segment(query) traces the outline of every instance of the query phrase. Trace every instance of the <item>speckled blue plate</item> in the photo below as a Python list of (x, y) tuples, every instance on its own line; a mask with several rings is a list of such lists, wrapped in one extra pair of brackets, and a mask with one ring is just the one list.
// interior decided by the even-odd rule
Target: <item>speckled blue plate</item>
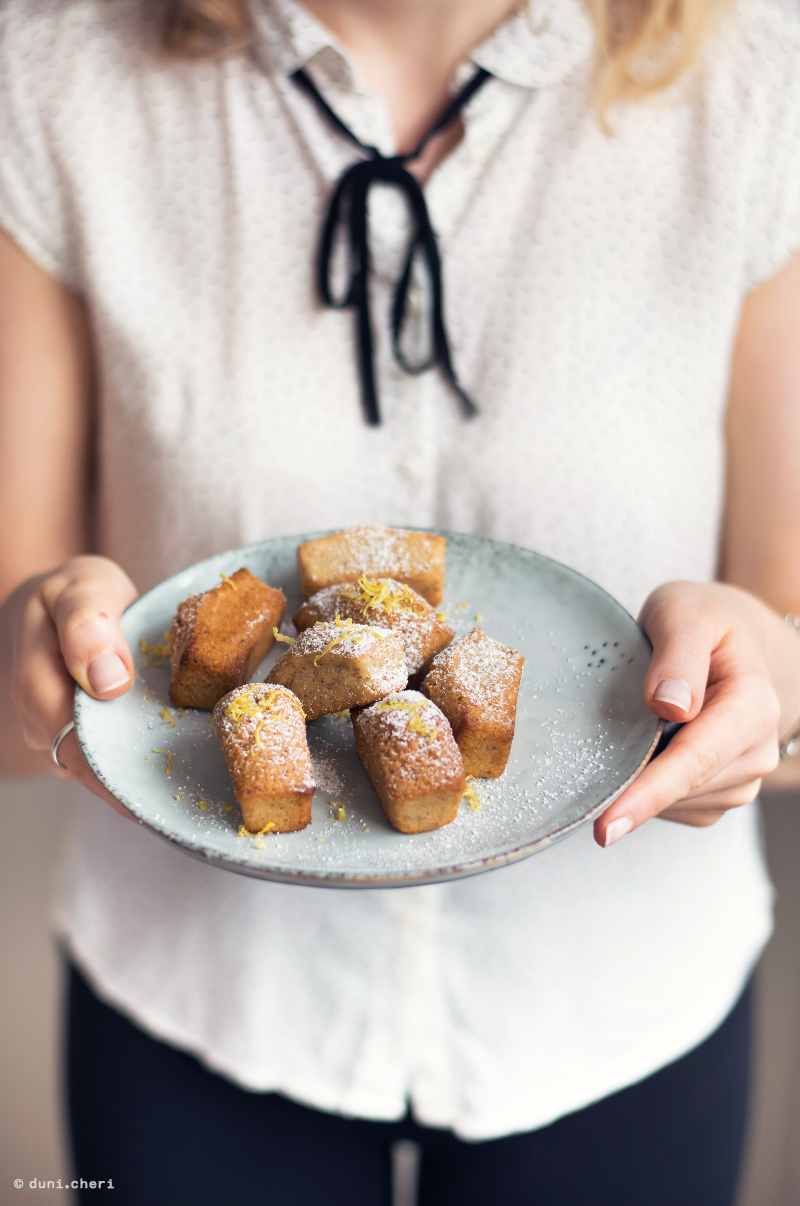
[[(356, 754), (350, 722), (328, 716), (307, 726), (316, 784), (312, 824), (302, 832), (250, 838), (238, 835), (241, 817), (221, 750), (206, 712), (173, 710), (168, 704), (169, 660), (141, 653), (142, 637), (149, 647), (161, 644), (180, 600), (215, 585), (242, 565), (287, 595), (289, 619), (301, 601), (296, 572), (295, 546), (324, 532), (267, 541), (213, 557), (171, 577), (137, 600), (124, 614), (121, 627), (134, 653), (137, 680), (128, 695), (111, 702), (97, 702), (78, 688), (75, 701), (76, 732), (83, 754), (98, 780), (145, 826), (190, 854), (246, 875), (306, 885), (359, 888), (413, 885), (469, 876), (524, 858), (564, 838), (599, 815), (641, 771), (654, 750), (662, 723), (644, 706), (643, 682), (651, 647), (629, 614), (602, 589), (572, 570), (531, 551), (486, 539), (443, 532), (447, 539), (447, 583), (443, 605), (460, 636), (478, 622), (491, 637), (520, 649), (526, 658), (511, 759), (501, 779), (480, 781), (481, 802), (476, 810), (465, 799), (454, 822), (431, 833), (405, 836), (390, 827)], [(275, 647), (253, 678), (261, 681), (282, 649)], [(344, 820), (337, 819), (333, 802), (344, 805)]]

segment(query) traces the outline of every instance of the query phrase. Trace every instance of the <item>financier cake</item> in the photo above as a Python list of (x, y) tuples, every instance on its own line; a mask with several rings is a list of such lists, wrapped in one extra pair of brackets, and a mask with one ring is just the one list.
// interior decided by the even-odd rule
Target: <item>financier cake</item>
[(503, 773), (509, 757), (515, 729), (516, 707), (524, 660), (519, 652), (488, 637), (480, 628), (476, 628), (435, 656), (421, 688), (441, 709), (449, 721), (462, 755), (466, 775), (495, 778)]
[(297, 631), (303, 631), (318, 621), (333, 621), (337, 614), (343, 619), (350, 619), (363, 624), (378, 626), (398, 632), (404, 641), (406, 663), (410, 684), (418, 681), (435, 654), (451, 642), (456, 634), (425, 599), (408, 586), (390, 578), (372, 580), (362, 574), (357, 583), (346, 583), (323, 588), (302, 605), (292, 619)]
[(241, 568), (214, 588), (181, 602), (172, 624), (171, 683), (168, 697), (174, 706), (213, 709), (218, 700), (233, 688), (247, 682), (274, 643), (273, 628), (281, 624), (286, 604), (282, 591), (271, 588), (256, 578), (245, 568)]
[(437, 706), (417, 691), (404, 691), (389, 695), (386, 699), (351, 714), (357, 750), (382, 806), (387, 818), (394, 827), (404, 833), (420, 833), (438, 828), (454, 820), (467, 785), (460, 752), (446, 718)]
[(429, 534), (374, 526), (365, 526), (346, 530), (312, 541), (300, 544), (297, 549), (297, 564), (303, 598), (307, 599), (325, 587), (350, 582), (356, 582), (363, 574), (372, 579), (390, 578), (408, 585), (435, 607), (441, 602), (445, 576), (445, 538)]
[(245, 827), (252, 831), (289, 832), (305, 828), (311, 822), (311, 806), (315, 788), (302, 708), (296, 696), (284, 687), (257, 683), (238, 687), (221, 698), (215, 706), (213, 714), (214, 727), (221, 744)]
[(300, 700), (309, 721), (326, 714), (368, 704), (406, 686), (407, 676), (404, 645), (401, 635), (389, 630), (337, 618), (332, 622), (318, 622), (301, 633), (274, 666), (267, 681), (288, 687)]

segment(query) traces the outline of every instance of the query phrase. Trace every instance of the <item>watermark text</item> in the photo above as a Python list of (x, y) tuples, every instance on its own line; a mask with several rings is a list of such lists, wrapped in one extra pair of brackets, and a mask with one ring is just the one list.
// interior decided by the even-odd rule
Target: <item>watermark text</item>
[[(41, 1180), (35, 1178), (27, 1182), (27, 1189), (114, 1189), (113, 1179), (91, 1180), (80, 1178), (68, 1180), (57, 1179)], [(26, 1182), (21, 1178), (16, 1178), (13, 1186), (18, 1189), (26, 1188)]]

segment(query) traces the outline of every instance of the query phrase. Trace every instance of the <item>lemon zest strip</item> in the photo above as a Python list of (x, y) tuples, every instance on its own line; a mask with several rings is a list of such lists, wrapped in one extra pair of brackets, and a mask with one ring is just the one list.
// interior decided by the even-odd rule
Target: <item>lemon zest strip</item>
[(153, 748), (153, 752), (166, 755), (167, 759), (166, 768), (167, 777), (171, 775), (173, 755), (173, 752), (168, 750)]
[[(255, 699), (252, 692), (243, 692), (228, 704), (225, 710), (225, 716), (230, 718), (236, 728), (240, 728), (245, 719), (252, 717), (260, 718), (255, 733), (255, 741), (262, 746), (261, 729), (269, 716), (266, 714), (279, 715), (279, 710), (273, 706), (278, 692), (273, 686), (269, 692), (260, 698)], [(297, 698), (292, 696), (291, 701), (297, 708), (305, 720), (306, 714)]]
[(238, 837), (246, 837), (250, 839), (255, 839), (265, 835), (266, 834), (275, 827), (275, 822), (268, 822), (260, 831), (251, 831), (247, 830), (244, 824), (240, 824), (238, 831)]
[(352, 599), (362, 604), (362, 614), (366, 615), (367, 610), (381, 608), (388, 614), (397, 609), (420, 612), (425, 612), (425, 601), (419, 598), (406, 584), (393, 589), (386, 581), (370, 580), (363, 573), (355, 585), (355, 589), (346, 587), (340, 591), (340, 596)]
[(164, 659), (171, 657), (173, 646), (173, 639), (171, 631), (164, 632), (164, 644), (150, 646), (143, 635), (140, 640), (140, 651), (149, 658), (144, 669), (161, 666)]
[[(354, 621), (350, 618), (343, 621), (337, 612), (334, 623), (343, 630), (338, 636), (334, 637), (314, 659), (314, 666), (316, 666), (323, 655), (352, 635), (355, 641), (359, 641), (368, 636), (377, 636), (383, 639), (383, 634), (375, 629), (355, 625)], [(318, 621), (313, 627), (321, 626), (326, 622)], [(362, 628), (364, 631), (353, 632), (354, 628)]]
[(481, 808), (482, 802), (482, 792), (478, 784), (477, 779), (473, 776), (467, 776), (466, 781), (467, 787), (462, 798), (467, 801), (473, 810), (477, 810)]
[(256, 848), (262, 850), (267, 848), (259, 839), (270, 832), (275, 826), (275, 822), (270, 822), (257, 832), (252, 832), (247, 830), (243, 823), (239, 826), (238, 837), (246, 837), (255, 841)]
[(257, 744), (262, 746), (261, 730), (268, 718), (268, 713), (274, 714), (276, 710), (272, 705), (275, 694), (273, 689), (267, 694), (257, 700), (251, 692), (244, 692), (229, 703), (225, 710), (225, 716), (230, 718), (238, 730), (245, 720), (252, 717), (257, 718), (257, 723), (254, 737)]
[(425, 706), (425, 701), (408, 702), (404, 701), (384, 701), (375, 705), (375, 711), (403, 710), (412, 712), (408, 722), (409, 729), (421, 736), (428, 737), (432, 740), (437, 736), (437, 730), (434, 726), (425, 724), (419, 714), (419, 709)]

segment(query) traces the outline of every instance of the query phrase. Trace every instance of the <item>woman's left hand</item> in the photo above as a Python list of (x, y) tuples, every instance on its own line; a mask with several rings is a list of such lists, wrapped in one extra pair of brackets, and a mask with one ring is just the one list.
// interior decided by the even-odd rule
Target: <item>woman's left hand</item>
[(648, 707), (664, 720), (687, 722), (667, 747), (594, 824), (594, 837), (601, 846), (610, 845), (654, 816), (693, 826), (710, 826), (728, 810), (751, 802), (757, 795), (762, 778), (777, 766), (779, 743), (800, 723), (800, 634), (756, 597), (735, 587), (717, 583), (672, 582), (653, 591), (643, 608), (638, 621), (653, 645), (653, 657), (643, 686)]

